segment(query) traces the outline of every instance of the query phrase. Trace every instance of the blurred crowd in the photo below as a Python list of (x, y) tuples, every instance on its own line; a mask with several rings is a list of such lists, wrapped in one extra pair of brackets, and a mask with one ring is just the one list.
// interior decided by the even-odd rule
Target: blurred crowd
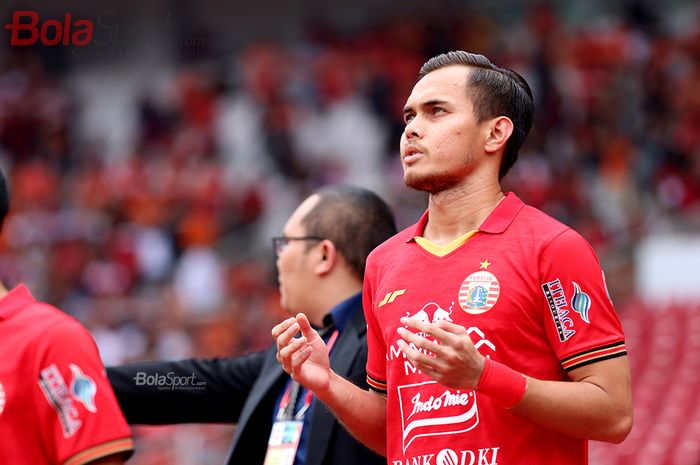
[(279, 307), (270, 237), (277, 232), (297, 202), (311, 190), (327, 183), (348, 182), (375, 188), (394, 206), (401, 227), (412, 223), (425, 207), (425, 197), (403, 187), (398, 152), (403, 106), (421, 64), (432, 55), (457, 48), (483, 53), (497, 64), (517, 70), (531, 83), (536, 99), (536, 122), (518, 162), (505, 180), (505, 188), (580, 231), (594, 246), (608, 275), (611, 294), (620, 308), (634, 296), (634, 247), (641, 238), (657, 230), (700, 230), (700, 22), (687, 20), (682, 28), (658, 11), (638, 4), (588, 24), (571, 24), (544, 3), (507, 27), (479, 14), (443, 15), (433, 11), (387, 19), (352, 33), (316, 26), (294, 42), (256, 41), (227, 56), (203, 56), (209, 67), (191, 61), (181, 63), (163, 93), (141, 95), (130, 116), (137, 122), (138, 136), (124, 157), (106, 157), (99, 142), (82, 137), (74, 122), (85, 104), (32, 51), (9, 49), (0, 63), (0, 160), (11, 181), (13, 207), (0, 246), (0, 277), (10, 286), (24, 280), (40, 296), (79, 318), (93, 331), (106, 365), (140, 359), (237, 354), (270, 344), (269, 328), (285, 315)]
[(658, 12), (638, 6), (584, 26), (567, 24), (550, 6), (533, 7), (515, 26), (506, 28), (482, 16), (400, 16), (351, 34), (313, 26), (304, 38), (292, 43), (257, 41), (228, 56), (215, 58), (233, 70), (225, 76), (197, 63), (183, 63), (159, 95), (142, 94), (132, 112), (139, 134), (126, 157), (105, 157), (99, 142), (88, 140), (76, 131), (76, 114), (86, 105), (30, 51), (11, 49), (0, 67), (0, 153), (11, 180), (13, 207), (3, 238), (0, 275), (11, 284), (23, 279), (40, 295), (83, 320), (96, 334), (107, 364), (137, 359), (234, 353), (268, 344), (268, 325), (282, 315), (277, 302), (274, 262), (268, 241), (300, 198), (318, 186), (342, 181), (375, 188), (393, 204), (402, 227), (411, 223), (425, 206), (424, 197), (403, 187), (398, 152), (403, 103), (425, 58), (444, 50), (463, 49), (484, 53), (499, 65), (515, 69), (529, 79), (536, 98), (536, 123), (515, 167), (505, 180), (506, 188), (580, 231), (594, 246), (607, 268), (613, 297), (623, 301), (633, 293), (631, 252), (639, 238), (658, 228), (691, 229), (698, 226), (700, 199), (700, 27), (673, 28)]

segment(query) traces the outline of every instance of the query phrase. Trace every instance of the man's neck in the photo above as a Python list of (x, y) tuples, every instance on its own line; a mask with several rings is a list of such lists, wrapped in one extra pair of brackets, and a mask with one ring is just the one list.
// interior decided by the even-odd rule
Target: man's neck
[(424, 238), (441, 245), (445, 245), (470, 231), (477, 229), (505, 196), (497, 182), (483, 187), (474, 188), (467, 185), (459, 186), (450, 190), (430, 195), (429, 200), (429, 213), (428, 222), (423, 233)]
[(348, 299), (362, 290), (362, 285), (360, 281), (353, 282), (350, 278), (349, 282), (341, 283), (337, 281), (333, 283), (329, 283), (327, 288), (319, 287), (316, 291), (317, 295), (326, 296), (318, 304), (317, 308), (306, 312), (308, 318), (312, 325), (318, 327), (322, 327), (324, 317), (334, 308), (341, 303)]

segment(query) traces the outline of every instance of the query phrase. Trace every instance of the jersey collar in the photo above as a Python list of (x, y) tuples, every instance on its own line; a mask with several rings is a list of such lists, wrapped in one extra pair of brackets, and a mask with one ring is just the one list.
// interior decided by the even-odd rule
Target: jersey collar
[[(479, 227), (478, 231), (487, 233), (496, 234), (503, 233), (516, 217), (519, 211), (523, 208), (524, 204), (513, 192), (508, 192), (504, 198), (489, 215)], [(426, 210), (415, 226), (412, 235), (411, 233), (405, 242), (411, 242), (415, 236), (422, 236), (428, 220), (428, 210)]]
[(28, 289), (23, 283), (14, 288), (0, 300), (0, 321), (8, 319), (15, 315), (16, 313), (27, 305), (35, 302), (35, 300)]
[(517, 215), (524, 206), (524, 203), (512, 192), (508, 192), (505, 197), (489, 215), (479, 227), (480, 232), (495, 234), (503, 233), (513, 221)]

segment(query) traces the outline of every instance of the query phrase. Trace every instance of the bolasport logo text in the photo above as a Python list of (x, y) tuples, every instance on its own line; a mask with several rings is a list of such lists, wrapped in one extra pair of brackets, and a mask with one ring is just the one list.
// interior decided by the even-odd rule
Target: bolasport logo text
[(201, 380), (193, 373), (187, 376), (178, 376), (173, 372), (169, 372), (165, 374), (155, 373), (137, 372), (135, 377), (133, 378), (136, 386), (141, 386), (154, 387), (160, 390), (201, 390), (206, 388), (206, 381)]
[(160, 19), (146, 26), (132, 20), (123, 12), (112, 10), (102, 11), (92, 19), (87, 19), (76, 14), (67, 12), (55, 17), (48, 17), (32, 10), (18, 10), (13, 12), (12, 21), (3, 27), (9, 32), (9, 41), (11, 46), (22, 47), (34, 46), (61, 47), (71, 47), (71, 56), (76, 59), (86, 60), (103, 59), (130, 59), (158, 57), (169, 54), (174, 58), (199, 58), (206, 47), (205, 37), (181, 34), (180, 28), (169, 11)]
[(4, 26), (11, 32), (10, 45), (15, 46), (30, 46), (39, 43), (46, 46), (69, 45), (80, 47), (87, 45), (92, 41), (94, 32), (94, 25), (92, 21), (87, 19), (74, 19), (71, 13), (65, 13), (62, 20), (54, 19), (42, 19), (38, 12), (29, 10), (13, 11), (12, 22)]

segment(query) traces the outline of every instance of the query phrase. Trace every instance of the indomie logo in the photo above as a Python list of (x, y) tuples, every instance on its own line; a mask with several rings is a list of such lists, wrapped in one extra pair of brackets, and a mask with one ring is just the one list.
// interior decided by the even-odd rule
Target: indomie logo
[(84, 46), (89, 44), (93, 40), (94, 25), (92, 21), (85, 19), (77, 20), (73, 22), (71, 13), (64, 13), (63, 23), (56, 19), (47, 19), (39, 25), (40, 17), (37, 12), (29, 10), (20, 10), (13, 13), (12, 22), (5, 25), (5, 29), (11, 31), (10, 46), (28, 46), (33, 45), (40, 41), (42, 45), (49, 46), (63, 45)]
[(400, 413), (401, 411), (403, 449), (404, 454), (414, 440), (423, 437), (433, 437), (439, 435), (450, 435), (470, 431), (478, 425), (479, 419), (478, 410), (475, 392), (471, 390), (465, 391), (447, 389), (434, 381), (400, 386), (398, 388)]

